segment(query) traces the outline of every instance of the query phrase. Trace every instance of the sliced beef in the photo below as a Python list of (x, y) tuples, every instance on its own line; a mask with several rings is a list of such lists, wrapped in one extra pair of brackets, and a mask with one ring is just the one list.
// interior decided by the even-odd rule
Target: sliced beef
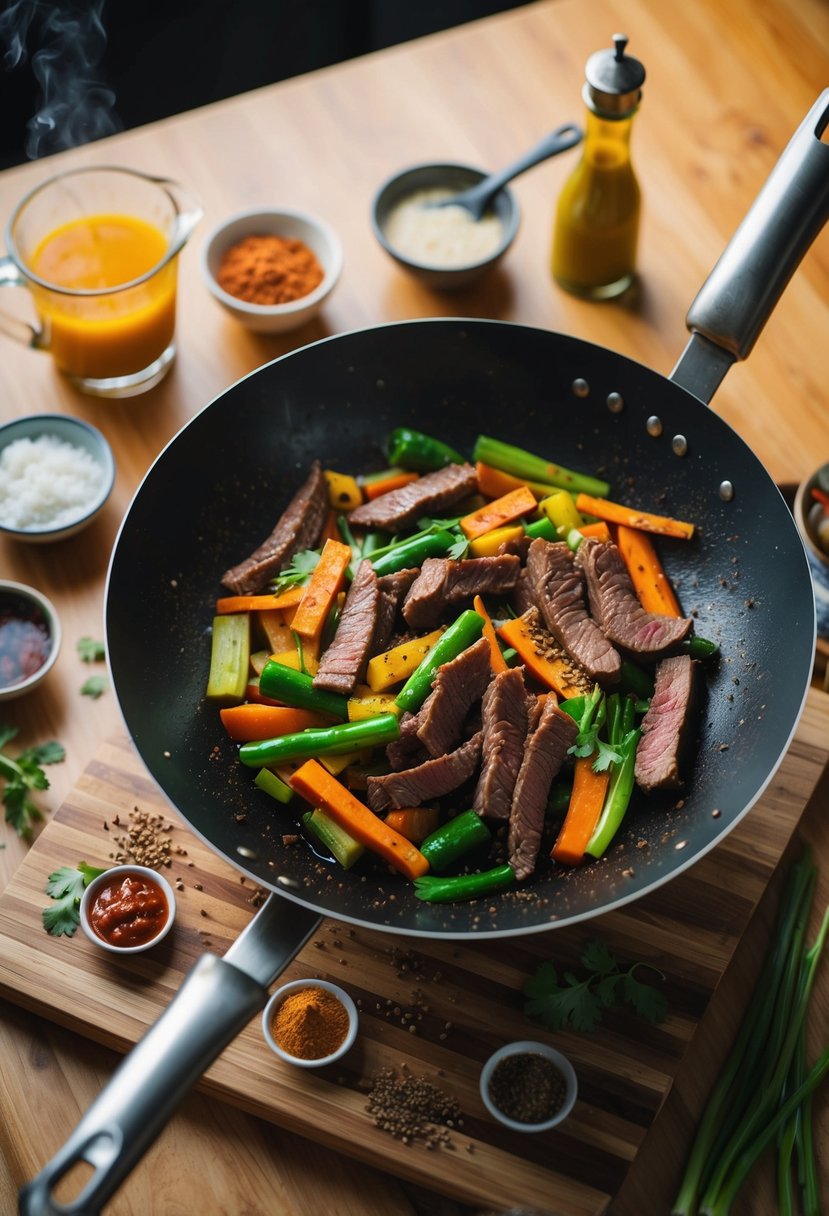
[(480, 760), (482, 736), (479, 732), (455, 751), (441, 757), (429, 760), (415, 768), (379, 776), (370, 776), (367, 781), (367, 794), (369, 806), (376, 812), (418, 806), (431, 801), (455, 790), (474, 775)]
[(551, 542), (536, 538), (530, 546), (527, 557), (526, 568), (534, 599), (551, 634), (577, 661), (591, 677), (605, 684), (617, 682), (621, 669), (621, 657), (588, 613), (584, 575), (575, 561), (575, 555), (565, 542)]
[(422, 763), (430, 756), (416, 734), (420, 723), (418, 714), (404, 713), (400, 719), (400, 733), (397, 739), (386, 746), (386, 757), (391, 768), (397, 771), (411, 768)]
[(412, 568), (379, 577), (378, 582), (380, 590), (380, 606), (373, 644), (369, 655), (379, 654), (387, 648), (395, 629), (398, 611), (407, 592), (419, 573), (419, 568)]
[(425, 630), (435, 628), (447, 612), (472, 599), (477, 594), (490, 594), (501, 595), (513, 591), (520, 572), (520, 560), (515, 554), (458, 560), (442, 558), (428, 558), (423, 564), (420, 574), (411, 587), (403, 604), (403, 615), (406, 622), (412, 629)]
[(487, 640), (482, 638), (457, 657), (439, 667), (434, 678), (432, 691), (417, 715), (419, 720), (417, 735), (432, 757), (440, 756), (457, 746), (463, 736), (463, 727), (470, 709), (483, 696), (491, 677), (490, 650)]
[(532, 583), (526, 568), (522, 568), (511, 596), (510, 603), (513, 610), (518, 616), (522, 616), (531, 609), (536, 610), (536, 604)]
[(376, 633), (381, 607), (381, 593), (376, 576), (369, 561), (362, 561), (348, 591), (334, 638), (321, 657), (319, 669), (313, 680), (313, 687), (349, 696), (358, 682), (364, 679), (366, 666)]
[(621, 554), (615, 544), (588, 538), (579, 547), (577, 561), (584, 571), (592, 615), (608, 639), (630, 653), (646, 658), (659, 658), (678, 646), (690, 633), (694, 622), (689, 618), (673, 618), (647, 612), (640, 604)]
[(234, 594), (255, 594), (261, 591), (279, 572), (297, 552), (317, 547), (329, 509), (328, 489), (319, 461), (314, 461), (308, 477), (289, 503), (269, 536), (247, 559), (225, 572), (221, 581)]
[(422, 517), (435, 515), (477, 491), (477, 479), (475, 467), (467, 463), (449, 465), (435, 472), (429, 473), (415, 481), (363, 504), (349, 514), (349, 523), (363, 527), (380, 529), (394, 533), (408, 529)]
[(657, 665), (655, 673), (655, 688), (650, 705), (642, 721), (642, 736), (638, 744), (635, 763), (635, 780), (645, 792), (666, 788), (675, 788), (681, 785), (681, 764), (687, 750), (692, 730), (695, 705), (698, 663), (685, 654), (662, 659)]
[(526, 563), (528, 553), (530, 547), (533, 542), (533, 538), (525, 533), (521, 536), (506, 541), (501, 544), (498, 549), (498, 554), (517, 555), (523, 563)]
[(482, 716), (483, 741), (482, 748), (482, 766), (473, 801), (474, 808), (482, 817), (506, 820), (509, 816), (514, 788), (521, 766), (528, 729), (528, 698), (523, 676), (523, 669), (519, 667), (498, 673), (491, 682), (483, 695)]
[(558, 708), (553, 697), (547, 697), (528, 738), (513, 796), (509, 822), (508, 843), (509, 862), (519, 880), (528, 877), (534, 870), (543, 830), (546, 806), (552, 784), (577, 736), (578, 730), (575, 720)]

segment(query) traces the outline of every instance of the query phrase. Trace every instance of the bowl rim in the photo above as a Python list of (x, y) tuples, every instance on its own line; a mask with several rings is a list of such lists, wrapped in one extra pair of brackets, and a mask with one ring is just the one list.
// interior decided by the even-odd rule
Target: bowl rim
[[(169, 934), (176, 917), (176, 901), (173, 887), (163, 874), (153, 868), (136, 863), (122, 863), (105, 869), (86, 886), (80, 902), (79, 917), (82, 929), (91, 942), (108, 952), (119, 955), (128, 955), (141, 953), (156, 946)], [(90, 906), (101, 887), (109, 885), (116, 877), (135, 874), (152, 880), (160, 886), (167, 900), (168, 914), (163, 926), (155, 936), (147, 942), (133, 946), (121, 946), (107, 941), (96, 933), (89, 920), (89, 912)]]
[(0, 522), (0, 534), (14, 539), (25, 540), (59, 539), (66, 533), (74, 533), (90, 522), (106, 503), (114, 486), (116, 471), (114, 455), (110, 444), (102, 432), (94, 425), (72, 415), (52, 411), (31, 413), (0, 423), (0, 454), (16, 439), (10, 433), (22, 424), (39, 424), (42, 428), (37, 435), (18, 436), (18, 438), (34, 438), (56, 432), (48, 430), (51, 422), (72, 430), (76, 428), (90, 435), (104, 471), (104, 481), (100, 492), (85, 512), (70, 522), (56, 526), (34, 527), (22, 529), (9, 526)]
[(829, 573), (829, 556), (821, 550), (815, 541), (807, 524), (807, 497), (812, 487), (817, 485), (821, 473), (825, 470), (829, 470), (829, 460), (820, 465), (807, 477), (800, 482), (795, 490), (794, 508), (793, 512), (796, 526), (804, 545), (818, 563)]
[[(351, 996), (340, 986), (332, 982), (318, 978), (310, 977), (285, 983), (276, 989), (270, 997), (262, 1012), (262, 1025), (263, 1035), (268, 1045), (277, 1057), (287, 1063), (304, 1068), (319, 1068), (330, 1064), (341, 1058), (354, 1044), (358, 1030), (359, 1016), (357, 1008)], [(337, 998), (345, 1008), (349, 1018), (349, 1028), (343, 1041), (336, 1051), (324, 1057), (309, 1059), (294, 1056), (282, 1049), (276, 1042), (270, 1030), (270, 1024), (275, 1010), (290, 993), (309, 988), (321, 988), (329, 992)]]
[[(481, 1071), (479, 1086), (482, 1100), (489, 1114), (506, 1127), (522, 1133), (537, 1133), (552, 1129), (569, 1116), (577, 1099), (578, 1083), (574, 1067), (568, 1058), (558, 1050), (542, 1042), (527, 1040), (517, 1040), (503, 1045), (489, 1056)], [(495, 1068), (503, 1059), (519, 1054), (540, 1054), (554, 1063), (564, 1077), (566, 1086), (565, 1096), (561, 1106), (552, 1118), (538, 1123), (525, 1123), (510, 1118), (495, 1105), (489, 1093), (489, 1084)]]
[[(320, 302), (331, 292), (341, 276), (344, 260), (342, 242), (330, 224), (313, 213), (294, 208), (250, 207), (233, 213), (215, 225), (207, 234), (200, 248), (200, 266), (207, 286), (218, 301), (228, 307), (253, 317), (285, 316), (302, 311)], [(324, 268), (323, 279), (314, 290), (294, 300), (272, 305), (257, 304), (243, 300), (225, 291), (219, 284), (210, 268), (210, 254), (222, 234), (236, 222), (258, 218), (274, 219), (286, 218), (299, 220), (320, 233), (327, 244), (332, 258), (332, 265)]]
[(409, 175), (426, 170), (453, 170), (457, 169), (477, 175), (480, 181), (488, 176), (488, 172), (478, 167), (461, 162), (445, 161), (423, 161), (405, 167), (388, 176), (377, 189), (372, 199), (370, 211), (372, 227), (375, 237), (388, 254), (401, 263), (419, 271), (427, 271), (435, 275), (449, 275), (482, 269), (497, 261), (509, 249), (517, 234), (521, 220), (521, 208), (517, 198), (507, 183), (495, 193), (506, 197), (510, 204), (509, 223), (505, 223), (501, 242), (493, 253), (476, 261), (450, 266), (420, 261), (402, 252), (389, 241), (378, 217), (379, 203), (395, 183)]
[(18, 595), (33, 602), (39, 607), (46, 617), (51, 644), (49, 654), (45, 662), (31, 675), (15, 684), (0, 688), (0, 701), (13, 699), (31, 690), (41, 682), (56, 663), (62, 644), (62, 628), (59, 616), (52, 602), (46, 595), (30, 585), (13, 580), (0, 578), (0, 594), (7, 592)]

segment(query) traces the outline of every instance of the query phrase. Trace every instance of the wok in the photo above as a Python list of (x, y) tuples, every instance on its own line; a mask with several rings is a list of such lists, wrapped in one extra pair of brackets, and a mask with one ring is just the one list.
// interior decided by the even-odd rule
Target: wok
[[(258, 370), (219, 396), (177, 435), (153, 465), (128, 510), (112, 555), (106, 599), (107, 648), (113, 681), (127, 727), (151, 775), (189, 824), (211, 847), (273, 894), (225, 958), (202, 957), (170, 1008), (125, 1061), (62, 1151), (21, 1194), (21, 1212), (53, 1212), (51, 1188), (74, 1161), (86, 1159), (97, 1171), (69, 1211), (96, 1212), (152, 1140), (183, 1092), (264, 1002), (268, 984), (314, 930), (321, 915), (414, 936), (485, 937), (544, 931), (603, 913), (652, 890), (695, 863), (743, 818), (770, 780), (792, 738), (808, 686), (815, 645), (814, 601), (806, 558), (788, 508), (765, 470), (741, 438), (705, 406), (730, 365), (747, 353), (803, 253), (828, 217), (829, 148), (819, 142), (829, 114), (829, 89), (810, 111), (687, 315), (692, 338), (669, 380), (625, 357), (573, 337), (501, 322), (436, 319), (399, 323), (336, 336), (293, 352)], [(635, 805), (616, 845), (602, 862), (564, 873), (545, 869), (532, 882), (535, 900), (498, 899), (446, 907), (418, 903), (408, 884), (369, 864), (367, 882), (350, 873), (328, 883), (311, 849), (284, 848), (274, 834), (274, 804), (252, 786), (204, 695), (210, 648), (208, 634), (221, 573), (258, 545), (315, 459), (348, 472), (384, 466), (383, 440), (393, 426), (406, 423), (435, 434), (467, 453), (481, 430), (609, 479), (615, 496), (697, 522), (696, 541), (662, 545), (665, 564), (699, 633), (720, 643), (721, 657), (709, 672), (694, 764), (681, 799), (654, 796)]]

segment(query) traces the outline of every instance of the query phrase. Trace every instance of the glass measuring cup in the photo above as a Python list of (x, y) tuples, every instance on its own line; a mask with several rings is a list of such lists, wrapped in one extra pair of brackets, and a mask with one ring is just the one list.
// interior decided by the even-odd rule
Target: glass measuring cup
[(7, 257), (0, 257), (0, 286), (23, 286), (31, 292), (39, 324), (31, 325), (0, 312), (0, 330), (34, 348), (50, 352), (57, 368), (85, 393), (106, 397), (127, 397), (150, 389), (164, 376), (174, 357), (177, 257), (203, 212), (173, 181), (112, 165), (69, 170), (42, 183), (27, 194), (13, 211), (6, 230)]

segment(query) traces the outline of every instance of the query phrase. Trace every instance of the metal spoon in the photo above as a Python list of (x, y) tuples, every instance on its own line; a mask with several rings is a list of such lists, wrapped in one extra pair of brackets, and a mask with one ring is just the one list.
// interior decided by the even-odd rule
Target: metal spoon
[(491, 199), (505, 184), (532, 167), (576, 145), (582, 140), (583, 132), (573, 124), (567, 123), (557, 128), (549, 134), (536, 146), (506, 168), (485, 178), (473, 187), (444, 200), (425, 204), (430, 207), (460, 206), (467, 210), (476, 221), (481, 219)]

